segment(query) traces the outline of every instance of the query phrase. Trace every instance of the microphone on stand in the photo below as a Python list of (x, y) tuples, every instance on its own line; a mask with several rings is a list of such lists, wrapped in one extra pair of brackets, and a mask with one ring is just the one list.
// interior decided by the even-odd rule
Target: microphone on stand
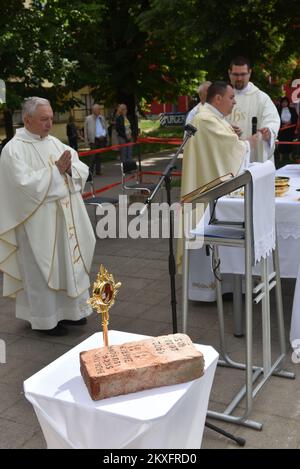
[(151, 195), (146, 200), (144, 204), (144, 206), (139, 213), (139, 216), (143, 216), (151, 202), (152, 199), (155, 195), (158, 189), (166, 176), (175, 166), (174, 164), (175, 160), (182, 149), (187, 140), (197, 132), (197, 128), (190, 124), (186, 124), (184, 127), (185, 133), (184, 139), (182, 144), (178, 151), (174, 156), (172, 161), (171, 162), (167, 167), (165, 170), (163, 175), (157, 186)]
[[(257, 148), (255, 145), (251, 150), (250, 162), (257, 161), (258, 154), (257, 156)], [(257, 117), (255, 116), (253, 117), (252, 118), (252, 135), (255, 135), (257, 132)]]
[(197, 128), (190, 124), (186, 124), (184, 127), (185, 133), (186, 131), (189, 135), (193, 135), (197, 132)]
[(253, 117), (252, 118), (252, 135), (256, 134), (257, 132), (257, 117), (255, 116)]

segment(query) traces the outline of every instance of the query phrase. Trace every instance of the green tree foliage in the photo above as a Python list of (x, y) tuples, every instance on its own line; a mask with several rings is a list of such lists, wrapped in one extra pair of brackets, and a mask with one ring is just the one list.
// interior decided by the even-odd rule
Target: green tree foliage
[[(67, 49), (65, 30), (65, 24), (61, 22), (61, 18), (57, 14), (56, 21), (50, 21), (44, 24), (44, 2), (33, 1), (30, 9), (26, 8), (23, 0), (11, 0), (1, 5), (0, 28), (0, 78), (6, 82), (7, 94), (6, 93), (7, 102), (3, 109), (4, 113), (6, 134), (9, 139), (13, 136), (12, 117), (13, 110), (19, 109), (24, 97), (35, 95), (51, 98), (55, 108), (65, 108), (62, 104), (67, 90), (62, 84), (64, 80), (74, 65), (67, 58), (63, 52)], [(45, 87), (46, 82), (51, 83), (51, 87)]]
[[(6, 81), (8, 89), (8, 107), (17, 108), (22, 97), (34, 94), (49, 97), (56, 109), (65, 109), (74, 105), (74, 100), (66, 98), (68, 91), (75, 91), (85, 85), (89, 86), (95, 99), (111, 104), (122, 101), (126, 102), (132, 115), (137, 105), (157, 99), (164, 101), (176, 100), (178, 95), (191, 93), (205, 76), (209, 79), (227, 78), (227, 69), (231, 58), (236, 55), (247, 55), (255, 65), (253, 81), (273, 95), (280, 94), (280, 85), (295, 74), (300, 55), (300, 33), (299, 0), (244, 0), (238, 3), (231, 0), (148, 0), (39, 0), (33, 0), (29, 9), (25, 7), (22, 0), (12, 0), (3, 3), (0, 21), (0, 55), (1, 77)], [(54, 86), (44, 87), (46, 80)]]
[[(202, 54), (198, 66), (208, 72), (207, 77), (211, 79), (228, 79), (227, 70), (231, 59), (238, 54), (249, 57), (254, 66), (254, 79), (261, 87), (275, 96), (280, 92), (280, 86), (295, 74), (300, 56), (300, 11), (299, 0), (291, 0), (287, 2), (283, 0), (245, 0), (238, 2), (231, 0), (212, 0), (208, 2), (203, 0), (151, 0), (150, 4), (151, 8), (143, 14), (144, 18), (142, 24), (143, 28), (149, 28), (152, 23), (156, 25), (154, 34), (158, 34), (161, 40), (167, 40), (169, 30), (180, 30), (180, 34), (188, 40), (191, 35), (194, 39), (194, 44)], [(164, 28), (165, 23), (169, 25)]]
[[(149, 0), (111, 0), (85, 1), (75, 0), (71, 3), (64, 0), (48, 0), (42, 7), (37, 1), (34, 7), (42, 12), (44, 27), (52, 29), (55, 24), (57, 28), (62, 28), (65, 36), (65, 42), (55, 39), (54, 47), (61, 47), (61, 53), (73, 66), (65, 80), (66, 86), (74, 91), (85, 85), (89, 85), (95, 98), (110, 103), (124, 102), (129, 106), (129, 111), (133, 116), (135, 108), (145, 101), (149, 102), (153, 99), (166, 100), (174, 100), (179, 94), (188, 93), (203, 76), (198, 66), (199, 50), (192, 46), (194, 40), (191, 36), (188, 42), (180, 31), (171, 30), (167, 40), (159, 34), (153, 34), (155, 26), (148, 29), (142, 27), (144, 12), (150, 10), (151, 6)], [(48, 47), (53, 38), (53, 34), (48, 35)]]
[(32, 8), (25, 8), (23, 0), (12, 0), (5, 3), (2, 10), (0, 29), (0, 73), (2, 79), (6, 80), (9, 89), (8, 104), (13, 107), (18, 104), (22, 96), (31, 95), (35, 91), (41, 91), (46, 80), (55, 86), (61, 84), (74, 64), (70, 63), (63, 52), (67, 47), (65, 36), (65, 26), (57, 15), (56, 22), (50, 21), (45, 26), (42, 19), (44, 19), (42, 2), (33, 2)]
[[(151, 8), (149, 0), (112, 0), (84, 1), (49, 0), (33, 2), (32, 8), (40, 37), (37, 47), (36, 61), (33, 68), (41, 84), (45, 74), (40, 65), (47, 59), (45, 71), (50, 80), (56, 85), (55, 90), (63, 94), (64, 89), (76, 91), (87, 84), (96, 100), (100, 100), (112, 105), (118, 102), (126, 102), (129, 112), (134, 122), (135, 111), (142, 103), (153, 99), (164, 100), (175, 100), (179, 94), (188, 93), (203, 76), (198, 66), (199, 50), (191, 46), (194, 41), (190, 36), (188, 43), (180, 32), (172, 32), (167, 40), (152, 32), (156, 28), (143, 29), (141, 24), (143, 13)], [(59, 76), (64, 79), (64, 87), (59, 86)], [(69, 68), (62, 67), (64, 59)], [(69, 102), (63, 104), (70, 105), (75, 103)]]

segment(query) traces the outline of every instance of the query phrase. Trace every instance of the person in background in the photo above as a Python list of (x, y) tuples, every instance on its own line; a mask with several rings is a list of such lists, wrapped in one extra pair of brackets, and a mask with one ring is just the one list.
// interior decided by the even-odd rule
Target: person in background
[[(249, 60), (240, 56), (233, 59), (230, 64), (228, 72), (231, 84), (234, 90), (236, 103), (228, 119), (236, 133), (244, 139), (248, 138), (254, 132), (259, 129), (261, 136), (261, 141), (259, 141), (256, 148), (251, 151), (251, 161), (257, 161), (262, 162), (273, 157), (275, 147), (275, 143), (280, 125), (280, 121), (276, 107), (268, 95), (262, 91), (251, 82), (249, 81), (252, 73)], [(256, 125), (253, 124), (253, 118), (256, 118)]]
[(205, 81), (200, 84), (200, 85), (198, 89), (198, 93), (200, 101), (197, 105), (192, 108), (187, 115), (186, 118), (185, 124), (187, 124), (191, 122), (196, 114), (198, 113), (201, 107), (205, 104), (206, 100), (207, 92), (208, 88), (211, 84), (211, 82), (209, 81)]
[[(132, 141), (132, 132), (130, 123), (127, 117), (127, 106), (124, 104), (119, 104), (117, 110), (115, 122), (118, 141), (119, 145), (120, 144), (128, 143)], [(132, 159), (132, 146), (128, 146), (120, 148), (121, 158), (122, 162), (128, 161)]]
[(1, 141), (0, 146), (0, 155), (1, 157), (1, 153), (4, 147), (10, 140), (10, 138), (5, 138)]
[[(92, 108), (92, 114), (86, 117), (85, 121), (84, 130), (84, 134), (85, 142), (89, 145), (91, 150), (107, 147), (107, 124), (104, 115), (104, 106), (98, 104), (94, 104)], [(93, 154), (91, 158), (90, 167), (91, 174), (102, 175), (101, 162), (101, 154)]]
[(118, 141), (116, 129), (116, 121), (115, 123), (117, 112), (117, 108), (114, 108), (110, 116), (109, 123), (108, 132), (110, 140), (110, 145), (113, 146), (118, 145)]
[(77, 126), (76, 126), (74, 117), (71, 115), (70, 115), (67, 123), (66, 130), (67, 135), (69, 144), (70, 147), (77, 151), (78, 149), (78, 131)]
[[(298, 117), (295, 109), (290, 106), (290, 100), (286, 97), (282, 97), (279, 104), (278, 111), (280, 118), (280, 130), (278, 134), (278, 140), (281, 141), (292, 142), (296, 137), (295, 133)], [(291, 161), (293, 161), (292, 156), (292, 145), (288, 145), (280, 144), (278, 146), (280, 161), (283, 160), (284, 156), (288, 156)]]
[(25, 100), (22, 111), (24, 127), (17, 130), (15, 135), (3, 149), (0, 162), (0, 269), (3, 273), (3, 296), (16, 298), (16, 317), (30, 323), (33, 330), (56, 336), (65, 335), (68, 331), (63, 324), (82, 325), (86, 323), (86, 319), (93, 311), (88, 304), (90, 280), (89, 276), (94, 252), (95, 240), (94, 232), (81, 195), (89, 170), (87, 166), (80, 161), (75, 151), (50, 134), (53, 122), (53, 111), (48, 100), (37, 97), (32, 97)]
[[(295, 133), (295, 136), (297, 140), (297, 142), (300, 142), (300, 103), (298, 102), (295, 107), (296, 111), (298, 116), (297, 121)], [(296, 161), (297, 159), (297, 163), (299, 163), (300, 155), (300, 143), (299, 143), (295, 146), (294, 155)]]

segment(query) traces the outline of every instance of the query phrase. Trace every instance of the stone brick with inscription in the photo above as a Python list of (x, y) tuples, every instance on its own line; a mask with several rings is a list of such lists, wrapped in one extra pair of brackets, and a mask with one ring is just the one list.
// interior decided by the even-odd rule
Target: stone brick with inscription
[(196, 379), (204, 374), (204, 359), (202, 353), (197, 350), (187, 335), (183, 334), (172, 334), (134, 342), (125, 343), (121, 345), (114, 345), (86, 351), (80, 353), (80, 370), (86, 385), (93, 400), (97, 400), (105, 398), (139, 391), (151, 388), (181, 383)]

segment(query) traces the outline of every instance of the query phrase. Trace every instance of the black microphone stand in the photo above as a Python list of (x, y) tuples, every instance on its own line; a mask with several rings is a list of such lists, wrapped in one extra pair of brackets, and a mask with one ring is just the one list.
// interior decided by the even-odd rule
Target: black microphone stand
[[(157, 185), (151, 195), (145, 200), (145, 206), (140, 213), (141, 215), (145, 212), (147, 207), (149, 206), (159, 190), (164, 181), (165, 183), (168, 207), (171, 207), (171, 174), (173, 169), (176, 168), (175, 164), (178, 157), (190, 137), (195, 134), (197, 130), (194, 126), (187, 124), (184, 128), (185, 132), (183, 141), (170, 162), (165, 169)], [(176, 307), (177, 303), (176, 298), (176, 286), (175, 282), (176, 268), (173, 245), (174, 233), (174, 222), (173, 213), (170, 209), (169, 226), (169, 272), (171, 288), (171, 301), (172, 315), (173, 333), (177, 333), (177, 314)]]

